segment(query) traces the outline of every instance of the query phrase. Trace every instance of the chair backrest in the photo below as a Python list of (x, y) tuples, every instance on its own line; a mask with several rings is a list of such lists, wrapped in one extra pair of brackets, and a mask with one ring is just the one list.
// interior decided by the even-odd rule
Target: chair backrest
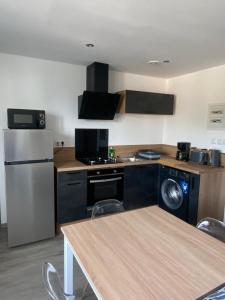
[(93, 219), (99, 216), (110, 214), (112, 214), (122, 212), (124, 211), (124, 208), (121, 202), (115, 199), (106, 199), (108, 200), (103, 200), (95, 203), (92, 210), (92, 214), (91, 218)]
[(196, 227), (202, 231), (212, 236), (225, 243), (225, 223), (222, 222), (218, 220), (208, 217), (199, 221), (199, 222)]
[(74, 300), (75, 298), (75, 296), (73, 295), (69, 295), (64, 293), (63, 287), (62, 287), (58, 272), (52, 264), (48, 262), (45, 262), (42, 267), (42, 275), (45, 287), (48, 293), (51, 297), (52, 299), (57, 300)]

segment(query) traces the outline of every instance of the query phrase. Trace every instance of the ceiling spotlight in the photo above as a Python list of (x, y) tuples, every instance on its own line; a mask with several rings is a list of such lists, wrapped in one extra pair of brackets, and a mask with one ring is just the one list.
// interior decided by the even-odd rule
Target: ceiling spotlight
[(156, 65), (162, 63), (158, 60), (150, 60), (146, 63)]
[(162, 60), (152, 59), (146, 62), (149, 64), (155, 65), (159, 65), (163, 63), (170, 63), (170, 60), (166, 59), (167, 60)]
[(86, 46), (87, 47), (91, 48), (94, 47), (94, 44), (90, 43), (87, 43)]

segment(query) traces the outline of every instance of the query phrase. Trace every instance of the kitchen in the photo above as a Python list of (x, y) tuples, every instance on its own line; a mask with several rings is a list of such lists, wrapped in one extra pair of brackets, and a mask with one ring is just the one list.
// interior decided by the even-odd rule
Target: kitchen
[[(78, 97), (86, 89), (86, 66), (94, 60), (91, 53), (90, 58), (85, 65), (76, 65), (30, 57), (31, 55), (24, 53), (21, 57), (19, 52), (11, 52), (3, 49), (0, 58), (1, 67), (0, 71), (1, 85), (0, 93), (1, 99), (1, 113), (0, 124), (1, 130), (7, 127), (7, 119), (6, 112), (8, 107), (38, 109), (44, 109), (46, 113), (47, 129), (53, 130), (55, 143), (64, 141), (66, 147), (74, 147), (74, 128), (109, 128), (109, 145), (140, 145), (163, 144), (176, 146), (178, 141), (190, 141), (192, 146), (203, 148), (216, 148), (225, 151), (223, 130), (207, 130), (208, 104), (224, 102), (224, 81), (225, 68), (222, 62), (214, 65), (221, 65), (209, 69), (210, 65), (203, 68), (195, 68), (187, 70), (187, 75), (166, 76), (159, 77), (133, 74), (128, 72), (120, 72), (113, 70), (109, 70), (109, 91), (114, 92), (125, 90), (132, 90), (176, 94), (175, 114), (170, 116), (127, 114), (116, 114), (114, 121), (105, 121), (77, 120), (78, 111), (77, 102)], [(6, 224), (6, 206), (4, 181), (1, 179), (1, 222)], [(4, 179), (3, 152), (3, 141), (1, 136), (0, 162), (1, 160), (0, 177)], [(167, 72), (169, 65), (157, 66), (156, 72)], [(104, 63), (109, 61), (101, 59)], [(83, 51), (88, 51), (93, 49), (87, 49)]]

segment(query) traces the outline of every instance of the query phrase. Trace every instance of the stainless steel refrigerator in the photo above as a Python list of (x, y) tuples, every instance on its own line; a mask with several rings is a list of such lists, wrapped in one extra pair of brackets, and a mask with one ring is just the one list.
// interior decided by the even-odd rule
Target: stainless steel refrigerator
[(3, 131), (4, 137), (4, 148), (5, 168), (6, 190), (7, 220), (8, 230), (8, 243), (9, 247), (20, 245), (52, 237), (55, 235), (54, 199), (54, 178), (53, 155), (53, 141), (52, 132), (48, 130), (28, 130), (24, 129), (13, 130), (7, 129)]

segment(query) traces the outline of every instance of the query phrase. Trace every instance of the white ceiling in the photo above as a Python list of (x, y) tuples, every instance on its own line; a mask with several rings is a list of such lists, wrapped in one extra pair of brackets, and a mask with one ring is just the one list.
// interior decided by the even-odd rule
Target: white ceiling
[[(225, 64), (225, 0), (123, 0), (119, 1), (115, 0), (0, 0), (0, 52), (2, 52), (86, 65), (94, 61), (107, 62), (115, 70), (162, 77), (170, 77), (218, 65)], [(169, 59), (172, 63), (155, 66), (145, 63), (151, 59)], [(86, 48), (85, 43), (95, 43), (95, 48)]]

